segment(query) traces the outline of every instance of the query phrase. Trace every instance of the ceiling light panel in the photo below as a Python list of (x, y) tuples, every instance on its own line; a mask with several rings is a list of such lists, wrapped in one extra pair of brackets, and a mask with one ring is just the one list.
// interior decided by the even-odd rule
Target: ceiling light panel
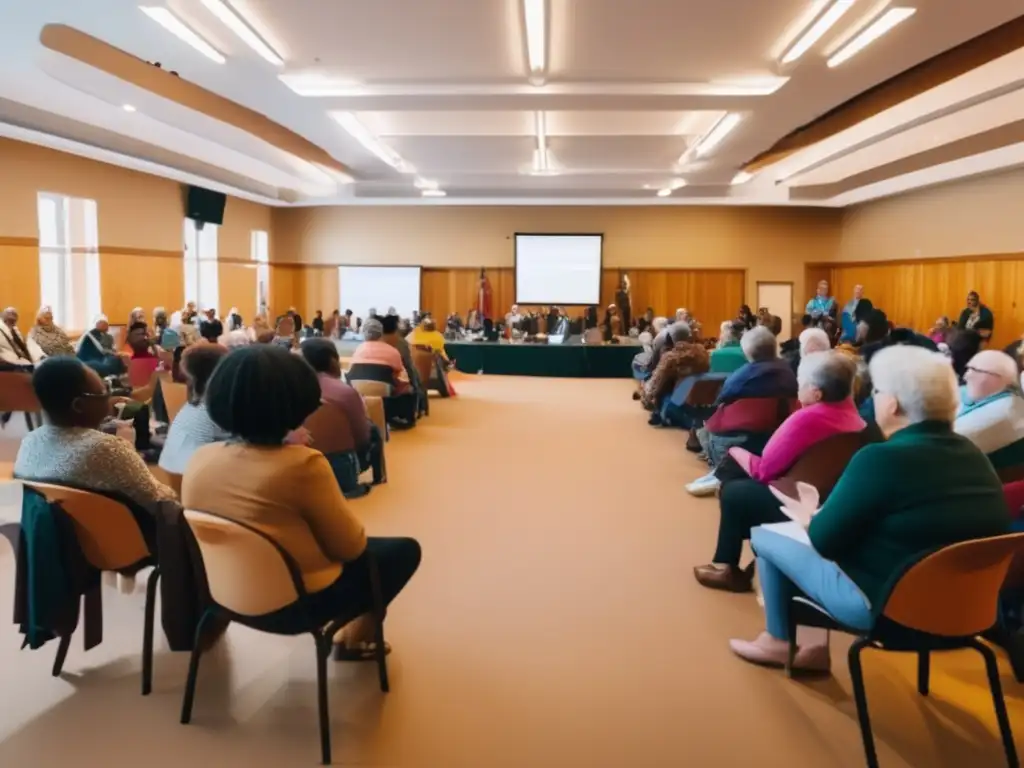
[(543, 82), (547, 64), (547, 0), (521, 0), (523, 7), (523, 17), (529, 70), (533, 79), (538, 82)]
[(855, 0), (834, 0), (816, 19), (796, 41), (783, 56), (781, 60), (783, 64), (788, 64), (796, 61), (815, 45), (846, 13), (854, 4)]
[(254, 51), (264, 59), (277, 66), (283, 66), (284, 61), (256, 32), (234, 7), (225, 0), (202, 0), (203, 5), (208, 9), (239, 38)]
[(827, 61), (828, 66), (832, 68), (837, 67), (854, 56), (872, 43), (915, 14), (917, 9), (908, 7), (898, 7), (889, 10), (868, 26)]
[(221, 64), (226, 62), (225, 57), (210, 44), (189, 27), (167, 8), (162, 6), (138, 6), (144, 13), (174, 35), (214, 62)]

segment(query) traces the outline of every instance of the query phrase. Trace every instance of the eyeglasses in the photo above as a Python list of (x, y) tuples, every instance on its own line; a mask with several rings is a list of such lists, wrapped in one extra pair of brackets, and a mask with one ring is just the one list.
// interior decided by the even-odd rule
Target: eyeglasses
[(100, 393), (83, 392), (78, 395), (77, 398), (96, 399), (107, 399), (112, 395), (108, 392)]
[(998, 376), (999, 374), (979, 368), (968, 364), (965, 368), (965, 372), (972, 372), (987, 375), (994, 376)]

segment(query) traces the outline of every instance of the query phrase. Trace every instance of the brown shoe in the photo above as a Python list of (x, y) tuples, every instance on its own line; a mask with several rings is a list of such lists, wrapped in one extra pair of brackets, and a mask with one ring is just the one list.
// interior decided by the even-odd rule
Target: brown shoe
[(711, 564), (694, 568), (694, 574), (697, 581), (703, 586), (712, 589), (737, 593), (751, 592), (754, 572), (754, 562), (744, 569), (729, 565), (723, 566)]

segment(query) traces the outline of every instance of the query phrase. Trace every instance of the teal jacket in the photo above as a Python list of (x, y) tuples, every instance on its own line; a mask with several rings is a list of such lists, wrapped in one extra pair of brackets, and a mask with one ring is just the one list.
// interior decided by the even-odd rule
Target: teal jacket
[(808, 529), (813, 547), (824, 557), (834, 561), (860, 588), (870, 602), (875, 616), (879, 615), (894, 584), (910, 564), (943, 547), (963, 541), (1009, 533), (1010, 519), (999, 479), (988, 458), (966, 438), (954, 433), (947, 422), (924, 422), (901, 429), (884, 442), (867, 445), (854, 456)]

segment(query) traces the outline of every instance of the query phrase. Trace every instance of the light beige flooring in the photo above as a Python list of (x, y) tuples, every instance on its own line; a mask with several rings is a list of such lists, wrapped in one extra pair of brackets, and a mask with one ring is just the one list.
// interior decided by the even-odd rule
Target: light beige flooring
[[(425, 552), (421, 570), (394, 605), (388, 623), (392, 693), (379, 694), (372, 666), (331, 666), (332, 729), (336, 764), (406, 768), (645, 768), (741, 766), (858, 767), (864, 763), (845, 664), (846, 640), (833, 639), (834, 679), (799, 683), (730, 658), (727, 638), (754, 635), (763, 624), (753, 597), (712, 593), (695, 585), (690, 568), (710, 558), (716, 526), (716, 500), (688, 498), (682, 486), (701, 472), (678, 431), (649, 429), (625, 381), (577, 381), (491, 377), (461, 379), (459, 399), (432, 402), (433, 415), (414, 432), (396, 434), (389, 448), (391, 483), (354, 504), (373, 535), (406, 534), (420, 538)], [(0, 625), (0, 764), (10, 768), (237, 766), (249, 768), (313, 766), (319, 762), (312, 639), (280, 639), (235, 627), (202, 667), (193, 725), (177, 724), (187, 657), (157, 648), (153, 695), (138, 695), (143, 597), (105, 592), (105, 642), (86, 655), (76, 637), (60, 680), (48, 675), (55, 647), (19, 652), (20, 637), (8, 620)], [(883, 768), (1003, 766), (980, 659), (961, 653), (933, 660), (932, 697), (922, 700), (914, 690), (912, 659), (868, 653), (864, 664)], [(1007, 667), (1003, 676), (1020, 749), (1024, 746), (1024, 700)], [(0, 544), (0, 617), (11, 616), (12, 559)], [(14, 455), (9, 436), (0, 442), (0, 462)], [(13, 490), (1, 488), (9, 513)]]

